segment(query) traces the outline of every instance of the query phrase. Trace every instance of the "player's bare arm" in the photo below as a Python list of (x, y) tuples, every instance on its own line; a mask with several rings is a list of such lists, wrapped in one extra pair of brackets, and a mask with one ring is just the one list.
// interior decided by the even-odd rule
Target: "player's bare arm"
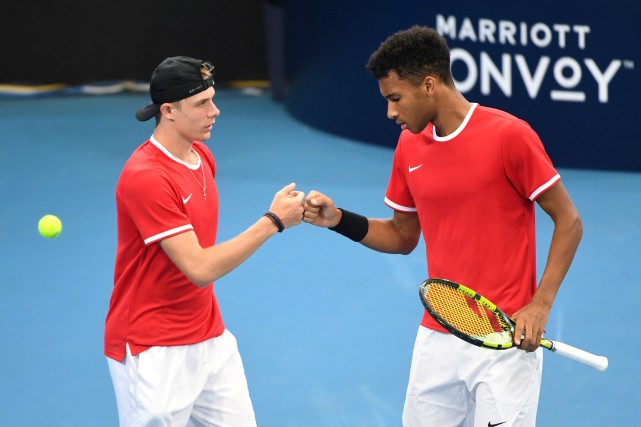
[[(208, 248), (201, 248), (195, 233), (191, 231), (167, 238), (161, 241), (162, 248), (169, 257), (190, 281), (199, 286), (205, 286), (228, 273), (237, 267), (258, 249), (265, 241), (278, 232), (279, 228), (272, 219), (264, 216), (242, 233), (227, 241)], [(304, 193), (294, 191), (295, 184), (290, 184), (277, 192), (269, 209), (282, 223), (285, 230), (302, 222)]]
[(414, 250), (419, 241), (421, 231), (417, 213), (403, 213), (395, 211), (391, 218), (383, 219), (369, 219), (369, 232), (361, 242), (365, 246), (380, 252), (395, 254), (409, 254)]
[[(392, 218), (385, 219), (378, 219), (368, 218), (368, 228), (367, 233), (360, 243), (369, 248), (385, 253), (408, 254), (415, 248), (418, 243), (421, 234), (418, 215), (395, 212)], [(332, 199), (314, 189), (309, 194), (305, 203), (305, 222), (321, 227), (336, 227), (342, 219), (343, 212), (336, 207)]]
[(530, 303), (513, 315), (517, 323), (516, 330), (525, 330), (525, 337), (521, 343), (519, 335), (515, 333), (515, 343), (527, 351), (534, 351), (538, 346), (556, 295), (565, 276), (570, 267), (582, 236), (583, 228), (579, 213), (561, 182), (559, 182), (539, 197), (536, 202), (550, 217), (554, 224), (554, 228), (546, 264), (537, 290)]

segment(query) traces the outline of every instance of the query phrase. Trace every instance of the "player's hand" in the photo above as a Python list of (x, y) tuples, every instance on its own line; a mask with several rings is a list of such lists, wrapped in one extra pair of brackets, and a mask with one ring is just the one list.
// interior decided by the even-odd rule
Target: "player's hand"
[(533, 352), (539, 347), (549, 315), (549, 309), (543, 305), (533, 301), (518, 311), (512, 316), (516, 323), (514, 335), (514, 342), (516, 346), (527, 352)]
[(308, 195), (304, 205), (305, 211), (303, 221), (321, 227), (334, 227), (340, 220), (342, 216), (342, 212), (336, 208), (332, 199), (325, 195), (315, 190), (311, 190)]
[(270, 207), (270, 211), (277, 215), (283, 223), (285, 229), (299, 224), (302, 222), (304, 209), (303, 205), (305, 196), (305, 193), (293, 190), (297, 184), (293, 183), (286, 186), (277, 192)]

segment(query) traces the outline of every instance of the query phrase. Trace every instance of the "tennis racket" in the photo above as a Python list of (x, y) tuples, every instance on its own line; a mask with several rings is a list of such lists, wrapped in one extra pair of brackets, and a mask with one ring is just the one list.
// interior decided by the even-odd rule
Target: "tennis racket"
[[(495, 350), (500, 350), (514, 347), (514, 335), (515, 321), (508, 316), (488, 300), (474, 291), (462, 285), (443, 279), (428, 279), (421, 284), (419, 292), (421, 300), (426, 310), (437, 322), (454, 335), (474, 345)], [(598, 356), (558, 341), (542, 339), (540, 345), (545, 348), (555, 353), (590, 366), (600, 371), (605, 371), (608, 366), (608, 359), (602, 356)]]

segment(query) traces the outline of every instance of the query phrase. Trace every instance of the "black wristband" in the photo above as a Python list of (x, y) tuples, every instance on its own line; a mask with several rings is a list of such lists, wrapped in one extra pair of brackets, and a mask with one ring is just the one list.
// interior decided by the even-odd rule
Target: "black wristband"
[(272, 220), (277, 227), (278, 228), (278, 232), (282, 232), (285, 228), (283, 223), (279, 217), (271, 211), (267, 211), (263, 216), (265, 216)]
[(328, 229), (338, 233), (356, 242), (359, 242), (364, 239), (368, 232), (369, 227), (369, 223), (367, 218), (363, 216), (346, 210), (341, 208), (337, 208), (343, 213), (341, 219), (335, 227), (331, 227)]

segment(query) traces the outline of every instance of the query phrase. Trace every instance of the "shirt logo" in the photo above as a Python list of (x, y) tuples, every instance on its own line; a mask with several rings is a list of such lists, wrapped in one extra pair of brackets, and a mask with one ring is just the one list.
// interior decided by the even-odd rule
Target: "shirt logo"
[(416, 170), (423, 166), (423, 164), (421, 164), (419, 165), (414, 167), (410, 166), (408, 166), (409, 173), (411, 173)]
[(490, 422), (488, 422), (488, 427), (493, 427), (498, 426), (504, 424), (506, 423), (504, 422), (502, 422), (494, 424)]
[(193, 193), (191, 194), (186, 198), (182, 198), (183, 204), (187, 204), (187, 203), (190, 199), (191, 198)]

